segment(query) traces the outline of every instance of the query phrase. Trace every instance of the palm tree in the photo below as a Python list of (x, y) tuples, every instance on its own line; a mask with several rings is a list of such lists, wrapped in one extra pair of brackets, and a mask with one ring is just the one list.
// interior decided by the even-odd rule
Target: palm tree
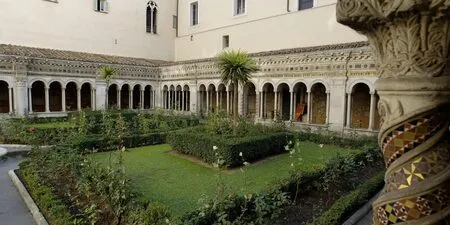
[(118, 75), (118, 71), (113, 68), (108, 66), (105, 66), (99, 69), (99, 73), (100, 77), (106, 81), (106, 85), (105, 104), (105, 109), (107, 109), (108, 102), (109, 86), (110, 81), (116, 76)]
[(233, 99), (233, 126), (235, 127), (237, 122), (238, 116), (238, 87), (240, 82), (243, 85), (247, 83), (251, 77), (252, 73), (259, 71), (259, 67), (256, 63), (246, 52), (240, 50), (236, 51), (233, 50), (229, 51), (224, 51), (219, 54), (217, 64), (221, 74), (221, 78), (223, 83), (227, 84), (232, 83), (234, 92)]

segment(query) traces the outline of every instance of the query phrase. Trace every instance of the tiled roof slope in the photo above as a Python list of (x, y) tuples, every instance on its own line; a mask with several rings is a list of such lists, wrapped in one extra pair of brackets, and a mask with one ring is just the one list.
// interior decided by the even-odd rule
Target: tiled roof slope
[(93, 62), (97, 63), (114, 64), (132, 65), (139, 66), (157, 66), (167, 62), (160, 60), (153, 60), (138, 58), (115, 56), (98, 54), (70, 51), (49, 49), (12, 45), (0, 44), (0, 55), (18, 56), (34, 58), (39, 58), (54, 59), (76, 61)]

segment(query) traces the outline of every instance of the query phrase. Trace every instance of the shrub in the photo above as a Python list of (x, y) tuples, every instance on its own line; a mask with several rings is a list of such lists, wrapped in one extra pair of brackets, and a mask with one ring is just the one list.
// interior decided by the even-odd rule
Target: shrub
[(37, 175), (36, 170), (31, 167), (30, 164), (25, 162), (26, 163), (21, 163), (19, 172), (17, 173), (26, 186), (28, 191), (40, 209), (43, 213), (50, 224), (57, 224), (66, 225), (85, 224), (83, 218), (79, 216), (78, 217), (71, 214), (68, 206), (55, 194), (50, 186)]
[(379, 174), (365, 182), (356, 189), (349, 194), (335, 201), (333, 205), (319, 217), (314, 220), (310, 225), (338, 225), (343, 223), (351, 214), (357, 210), (363, 205), (369, 201), (378, 191), (380, 191), (384, 184), (384, 171), (379, 173)]
[[(108, 151), (117, 150), (117, 145), (118, 147), (120, 140), (116, 139), (118, 138), (103, 136), (83, 136), (74, 142), (74, 147), (80, 150), (85, 150), (85, 149), (89, 150)], [(127, 148), (131, 148), (144, 146), (161, 144), (166, 143), (166, 132), (157, 132), (153, 133), (140, 135), (136, 135), (126, 136), (122, 138), (123, 146)]]
[(242, 196), (233, 195), (227, 196), (223, 199), (219, 201), (213, 201), (203, 206), (198, 210), (187, 214), (182, 217), (182, 223), (186, 225), (199, 225), (222, 224), (274, 224), (276, 220), (283, 208), (285, 206), (290, 202), (284, 193), (275, 190), (267, 192), (254, 195), (250, 194)]
[(240, 151), (248, 162), (252, 162), (266, 157), (284, 152), (284, 147), (289, 140), (292, 140), (293, 135), (289, 133), (270, 133), (253, 136), (235, 137), (237, 136), (226, 136), (212, 135), (206, 132), (204, 127), (195, 127), (169, 133), (167, 137), (167, 142), (172, 146), (173, 150), (186, 154), (195, 156), (208, 163), (213, 163), (217, 158), (213, 150), (213, 146), (218, 146), (218, 154), (222, 156), (225, 161), (225, 166), (232, 167), (243, 165), (242, 159), (239, 155)]

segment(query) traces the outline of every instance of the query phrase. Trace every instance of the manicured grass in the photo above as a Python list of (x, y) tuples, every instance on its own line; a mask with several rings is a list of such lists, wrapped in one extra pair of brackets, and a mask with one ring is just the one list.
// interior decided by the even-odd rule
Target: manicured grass
[[(217, 169), (209, 168), (199, 164), (173, 155), (168, 152), (172, 149), (169, 145), (159, 145), (132, 149), (123, 153), (127, 176), (132, 180), (133, 188), (138, 192), (142, 194), (142, 198), (160, 202), (170, 207), (176, 215), (181, 215), (186, 212), (196, 209), (199, 205), (198, 200), (202, 198), (206, 199), (214, 197), (219, 178)], [(304, 141), (301, 145), (301, 151), (291, 158), (288, 154), (279, 155), (262, 161), (256, 162), (246, 167), (244, 173), (240, 169), (220, 171), (220, 178), (226, 185), (226, 189), (227, 193), (235, 192), (246, 193), (253, 193), (261, 191), (267, 187), (269, 183), (274, 182), (289, 175), (289, 171), (292, 170), (291, 162), (299, 162), (297, 158), (302, 158), (301, 162), (295, 167), (304, 171), (322, 168), (327, 161), (338, 153), (345, 154), (355, 150), (348, 150), (333, 146), (325, 145), (322, 148), (316, 144)], [(116, 154), (118, 153), (96, 153), (95, 158), (106, 165), (108, 163), (110, 154)]]
[(31, 124), (27, 125), (30, 127), (39, 128), (68, 128), (72, 127), (72, 124), (68, 122), (55, 122), (51, 123), (43, 123)]

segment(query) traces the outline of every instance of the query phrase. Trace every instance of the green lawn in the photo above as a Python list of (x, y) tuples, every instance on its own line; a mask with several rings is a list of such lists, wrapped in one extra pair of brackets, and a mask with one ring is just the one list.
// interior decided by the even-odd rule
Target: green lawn
[[(219, 178), (217, 170), (209, 168), (182, 158), (169, 154), (171, 147), (167, 145), (152, 146), (132, 149), (124, 153), (124, 160), (127, 176), (132, 180), (133, 188), (142, 194), (143, 198), (163, 203), (170, 207), (176, 215), (181, 215), (186, 212), (194, 210), (199, 206), (198, 200), (202, 198), (209, 198), (214, 197), (215, 192)], [(295, 159), (289, 157), (289, 154), (280, 155), (252, 164), (245, 168), (245, 172), (241, 172), (239, 169), (224, 171), (220, 171), (221, 177), (227, 187), (227, 192), (241, 192), (251, 193), (258, 192), (266, 188), (268, 184), (288, 175), (291, 168), (291, 163), (301, 156), (302, 162), (297, 168), (304, 170), (308, 170), (321, 168), (327, 161), (338, 153), (347, 154), (350, 150), (342, 149), (338, 147), (325, 145), (321, 148), (316, 144), (304, 141), (301, 145), (301, 152), (297, 154)], [(94, 157), (104, 164), (108, 163), (109, 153), (97, 153)]]
[(31, 124), (27, 125), (30, 127), (41, 128), (68, 128), (72, 127), (72, 124), (68, 122), (55, 122), (51, 123), (45, 123)]

